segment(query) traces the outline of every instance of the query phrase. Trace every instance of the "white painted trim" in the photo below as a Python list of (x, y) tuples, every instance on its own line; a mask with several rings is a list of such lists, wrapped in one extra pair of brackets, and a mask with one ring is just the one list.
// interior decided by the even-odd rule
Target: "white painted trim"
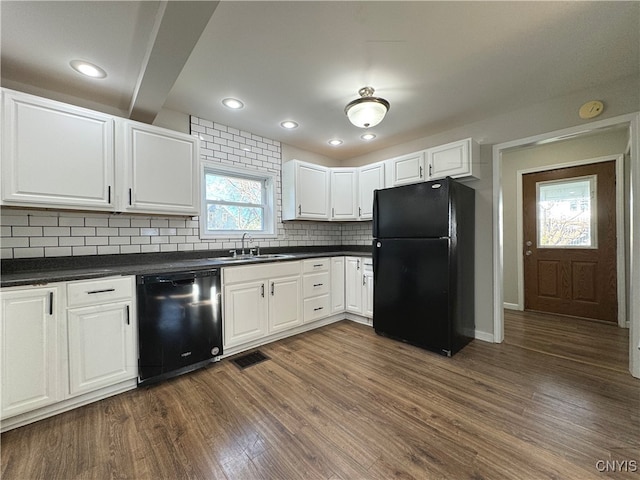
[(479, 330), (475, 330), (474, 336), (476, 340), (478, 340), (491, 343), (496, 343), (494, 337), (494, 335), (488, 332), (481, 331)]
[(640, 378), (640, 207), (638, 203), (640, 196), (640, 112), (637, 112), (631, 121), (630, 130), (631, 144), (630, 159), (631, 168), (630, 177), (630, 195), (631, 199), (630, 210), (630, 236), (631, 240), (630, 251), (631, 260), (630, 283), (629, 289), (630, 293), (629, 303), (630, 309), (628, 316), (630, 323), (630, 343), (629, 348), (630, 370), (633, 376)]
[(523, 310), (521, 306), (520, 305), (516, 303), (512, 303), (504, 302), (503, 304), (503, 308), (505, 309), (521, 311)]
[[(616, 198), (616, 220), (617, 256), (616, 260), (617, 282), (618, 324), (621, 328), (626, 328), (627, 321), (626, 314), (625, 265), (624, 192), (624, 155), (609, 155), (599, 157), (549, 165), (533, 167), (516, 171), (516, 246), (523, 246), (523, 226), (522, 215), (517, 214), (522, 212), (523, 204), (522, 190), (523, 186), (523, 175), (556, 169), (586, 165), (615, 160)], [(520, 254), (517, 262), (518, 310), (524, 310), (524, 257)]]
[(502, 151), (509, 149), (551, 140), (565, 138), (616, 125), (629, 125), (631, 149), (630, 156), (631, 170), (630, 174), (631, 190), (631, 229), (630, 236), (632, 243), (630, 247), (631, 254), (630, 291), (629, 303), (631, 307), (629, 314), (630, 324), (629, 368), (633, 376), (640, 378), (640, 286), (640, 226), (640, 208), (634, 208), (634, 199), (640, 198), (640, 112), (636, 112), (561, 130), (494, 145), (492, 165), (493, 173), (493, 222), (494, 226), (493, 237), (493, 269), (494, 291), (493, 313), (494, 317), (494, 342), (499, 343), (504, 340), (503, 277), (503, 229), (502, 218), (503, 214), (502, 197)]

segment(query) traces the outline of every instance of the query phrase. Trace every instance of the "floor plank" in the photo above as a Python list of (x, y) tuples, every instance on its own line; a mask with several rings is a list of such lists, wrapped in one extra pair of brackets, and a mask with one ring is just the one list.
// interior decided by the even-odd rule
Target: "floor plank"
[[(376, 335), (371, 328), (347, 320), (261, 347), (271, 359), (242, 370), (228, 359), (196, 372), (150, 387), (142, 388), (2, 434), (2, 479), (279, 479), (450, 479), (638, 478), (638, 470), (603, 474), (595, 468), (598, 460), (626, 460), (640, 466), (640, 380), (632, 378), (623, 365), (626, 358), (625, 331), (603, 324), (579, 325), (563, 321), (555, 332), (552, 319), (505, 313), (505, 343), (498, 345), (474, 341), (451, 359)], [(585, 345), (585, 349), (565, 349), (566, 344)]]

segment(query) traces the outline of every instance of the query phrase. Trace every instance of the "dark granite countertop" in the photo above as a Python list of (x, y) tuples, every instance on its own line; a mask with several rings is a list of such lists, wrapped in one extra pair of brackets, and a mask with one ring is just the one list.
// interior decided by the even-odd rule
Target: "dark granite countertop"
[(308, 258), (334, 256), (371, 256), (371, 246), (324, 246), (322, 247), (286, 247), (262, 249), (261, 255), (283, 255), (278, 257), (246, 258), (229, 261), (229, 252), (222, 250), (205, 250), (201, 251), (87, 256), (73, 257), (54, 257), (46, 258), (2, 260), (1, 269), (0, 286), (4, 287), (45, 284), (55, 282), (95, 278), (117, 275), (145, 275), (212, 268), (217, 268), (259, 263), (298, 260)]

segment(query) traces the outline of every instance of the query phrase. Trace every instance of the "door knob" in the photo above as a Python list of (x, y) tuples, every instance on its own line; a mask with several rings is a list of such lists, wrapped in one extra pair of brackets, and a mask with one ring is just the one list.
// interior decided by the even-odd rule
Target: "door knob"
[(524, 244), (529, 247), (532, 246), (532, 242), (530, 241), (528, 241)]
[(526, 256), (528, 256), (532, 255), (532, 251), (531, 250), (527, 250), (525, 253)]

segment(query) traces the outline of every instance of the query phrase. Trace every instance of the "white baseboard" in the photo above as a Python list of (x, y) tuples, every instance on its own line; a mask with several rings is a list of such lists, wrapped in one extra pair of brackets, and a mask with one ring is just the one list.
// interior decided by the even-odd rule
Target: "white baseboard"
[(493, 333), (490, 333), (478, 330), (475, 330), (475, 339), (482, 341), (491, 343), (495, 343), (494, 341), (494, 337)]
[(503, 302), (503, 307), (506, 309), (512, 310), (516, 310), (520, 311), (521, 309), (519, 305), (514, 303)]

